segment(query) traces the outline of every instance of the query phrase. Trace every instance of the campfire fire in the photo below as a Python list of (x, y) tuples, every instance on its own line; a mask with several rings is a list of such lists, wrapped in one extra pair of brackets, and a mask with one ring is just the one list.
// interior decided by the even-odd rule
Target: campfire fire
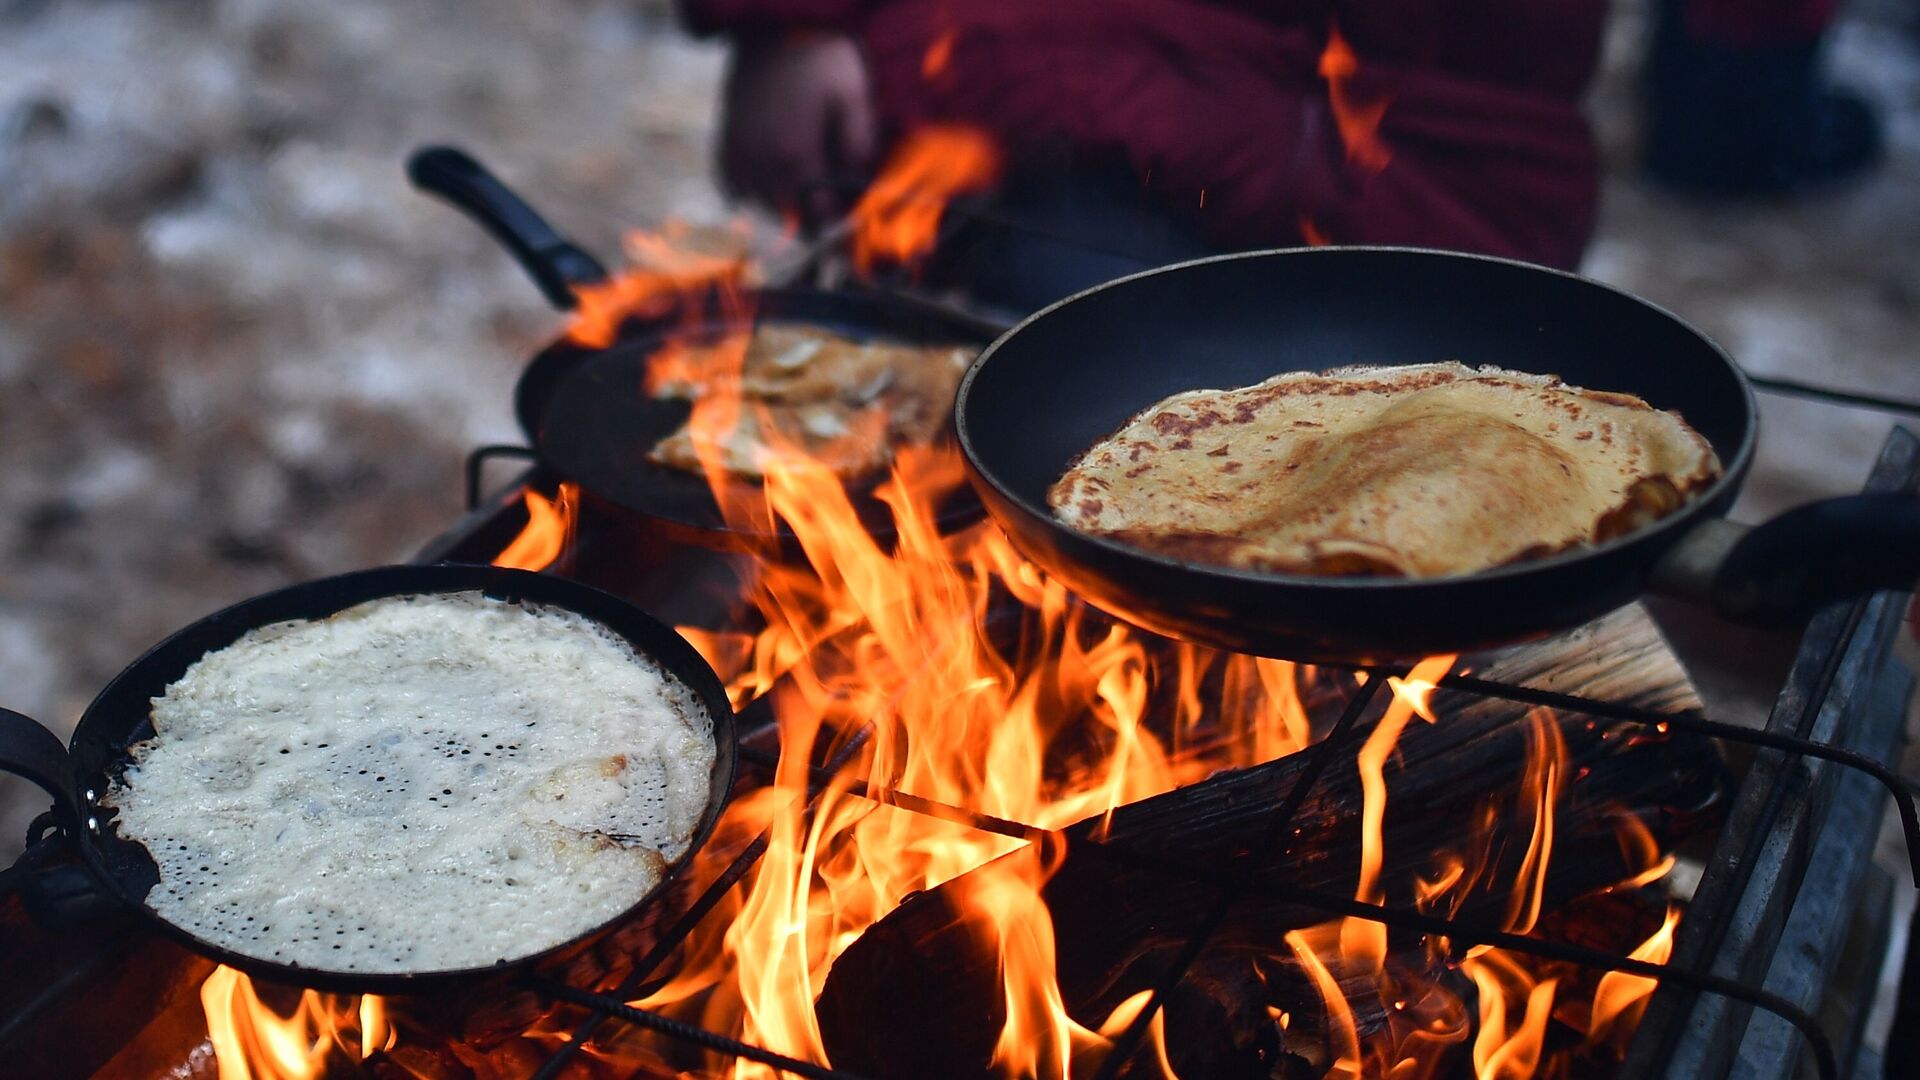
[(398, 1036), (388, 1021), (381, 997), (328, 995), (309, 990), (301, 993), (291, 1014), (283, 1015), (263, 1002), (248, 976), (221, 965), (202, 983), (201, 996), (221, 1080), (308, 1080), (325, 1075), (328, 1060), (338, 1055), (349, 1061), (362, 1061), (395, 1046)]
[[(716, 498), (730, 521), (751, 529), (777, 518), (793, 532), (800, 558), (768, 550), (743, 595), (742, 631), (681, 630), (719, 671), (736, 706), (771, 710), (780, 744), (770, 784), (739, 793), (690, 876), (711, 881), (750, 838), (762, 837), (765, 851), (631, 1003), (803, 1061), (831, 1064), (837, 1050), (817, 1005), (838, 960), (911, 897), (942, 887), (977, 964), (997, 985), (988, 1074), (1017, 1077), (1093, 1076), (1150, 1006), (1146, 1043), (1126, 1062), (1130, 1075), (1179, 1076), (1167, 1009), (1142, 985), (1096, 1015), (1079, 1015), (1059, 976), (1059, 938), (1046, 890), (1070, 853), (1069, 826), (1110, 820), (1119, 807), (1304, 750), (1326, 735), (1324, 703), (1349, 698), (1367, 676), (1161, 641), (1098, 614), (1021, 558), (991, 523), (942, 531), (934, 509), (966, 483), (955, 449), (903, 447), (877, 496), (891, 509), (898, 537), (876, 541), (834, 472), (791, 447), (775, 447), (762, 486), (725, 477), (712, 450), (750, 406), (738, 395), (746, 334), (700, 349), (701, 376), (713, 390), (696, 403), (692, 430)], [(1531, 956), (1428, 937), (1409, 946), (1378, 921), (1346, 916), (1277, 933), (1241, 974), (1263, 986), (1284, 966), (1318, 999), (1262, 1005), (1276, 1044), (1332, 1077), (1424, 1078), (1469, 1064), (1480, 1080), (1562, 1075), (1583, 1055), (1618, 1052), (1652, 989), (1652, 980), (1611, 973), (1595, 982)], [(1524, 934), (1538, 929), (1571, 775), (1560, 720), (1543, 709), (1529, 717), (1515, 806), (1486, 806), (1481, 827), (1431, 859), (1412, 896), (1390, 895), (1382, 875), (1395, 777), (1414, 764), (1396, 758), (1411, 725), (1437, 723), (1432, 697), (1457, 658), (1433, 657), (1387, 682), (1384, 708), (1357, 754), (1363, 798), (1350, 894), (1361, 903), (1407, 903), (1450, 918), (1473, 896), (1503, 895), (1500, 929)], [(290, 1017), (263, 1006), (243, 975), (221, 968), (202, 990), (222, 1078), (315, 1076), (329, 1052), (350, 1063), (407, 1045), (377, 1000), (305, 995)], [(910, 141), (855, 211), (856, 259), (908, 259), (934, 236), (943, 199), (991, 179), (999, 156), (978, 134), (943, 131)], [(751, 314), (738, 267), (691, 258), (589, 290), (572, 334), (583, 343), (611, 340), (625, 314), (666, 311), (695, 291), (742, 319)], [(602, 1031), (590, 1059), (630, 1071), (745, 1077), (775, 1075), (770, 1068), (628, 1029)], [(527, 491), (528, 526), (497, 562), (542, 570), (565, 552), (580, 499), (569, 486), (554, 501)], [(1650, 884), (1672, 864), (1636, 817), (1621, 817), (1622, 890)], [(1664, 963), (1678, 910), (1631, 955)], [(1338, 97), (1352, 58), (1334, 38), (1324, 70)], [(1341, 122), (1356, 161), (1385, 163), (1383, 150)], [(570, 1026), (541, 1017), (529, 1032), (550, 1045)], [(663, 350), (655, 363), (687, 365), (686, 350)]]

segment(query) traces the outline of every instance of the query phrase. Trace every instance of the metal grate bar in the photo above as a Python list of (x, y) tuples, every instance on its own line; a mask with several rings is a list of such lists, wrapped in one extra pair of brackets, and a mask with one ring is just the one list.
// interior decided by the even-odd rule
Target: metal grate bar
[(1747, 728), (1708, 719), (1697, 711), (1663, 712), (1642, 709), (1521, 686), (1514, 686), (1463, 676), (1445, 676), (1439, 686), (1565, 711), (1648, 725), (1662, 724), (1722, 739), (1823, 759), (1870, 775), (1888, 790), (1901, 817), (1914, 884), (1920, 889), (1920, 815), (1916, 815), (1915, 799), (1912, 785), (1886, 765), (1867, 756), (1842, 747), (1773, 730)]
[(1831, 1043), (1812, 1016), (1782, 997), (1720, 976), (1626, 958), (1568, 943), (1550, 941), (1501, 931), (1471, 929), (1443, 917), (1375, 905), (1282, 883), (1280, 887), (1289, 897), (1326, 910), (1392, 926), (1525, 953), (1548, 959), (1638, 975), (1728, 997), (1759, 1007), (1781, 1017), (1799, 1030), (1814, 1052), (1821, 1080), (1837, 1080), (1838, 1069)]
[(1727, 978), (1667, 965), (1654, 964), (1573, 944), (1483, 928), (1449, 917), (1375, 904), (1299, 886), (1265, 872), (1246, 873), (1197, 866), (1135, 850), (1128, 844), (1094, 845), (1099, 854), (1147, 871), (1188, 881), (1213, 885), (1232, 884), (1235, 896), (1266, 889), (1312, 908), (1475, 945), (1483, 944), (1586, 967), (1617, 971), (1677, 983), (1690, 989), (1714, 993), (1763, 1008), (1781, 1017), (1803, 1033), (1820, 1064), (1822, 1080), (1836, 1080), (1836, 1065), (1831, 1043), (1812, 1017), (1786, 999)]
[(864, 1080), (859, 1075), (818, 1065), (772, 1052), (753, 1045), (723, 1036), (661, 1014), (636, 1008), (614, 998), (575, 988), (563, 982), (536, 976), (526, 980), (534, 989), (557, 999), (603, 1012), (611, 1017), (712, 1050), (759, 1063), (811, 1080)]
[[(533, 977), (534, 987), (550, 996), (589, 1008), (593, 1012), (535, 1073), (535, 1080), (552, 1080), (608, 1019), (632, 1023), (672, 1038), (809, 1077), (847, 1078), (850, 1074), (795, 1059), (624, 1003), (756, 862), (769, 838), (763, 833), (670, 929), (612, 995), (582, 990), (542, 977)], [(1832, 1046), (1807, 1013), (1784, 999), (1727, 978), (1672, 966), (1654, 965), (1578, 946), (1466, 926), (1441, 917), (1372, 905), (1344, 897), (1293, 888), (1286, 892), (1308, 906), (1477, 944), (1485, 944), (1588, 967), (1626, 972), (1737, 1000), (1776, 1014), (1806, 1036), (1824, 1080), (1836, 1076)], [(1669, 713), (1450, 673), (1438, 682), (1445, 690), (1646, 725), (1667, 725), (1715, 737), (1830, 760), (1869, 774), (1896, 794), (1920, 882), (1920, 827), (1914, 820), (1912, 794), (1905, 782), (1878, 762), (1830, 744), (1722, 724), (1694, 712)], [(1113, 1080), (1142, 1045), (1154, 1017), (1248, 889), (1273, 884), (1258, 876), (1166, 864), (1149, 867), (1216, 888), (1216, 899), (1179, 954), (1153, 987), (1148, 1003), (1118, 1040), (1094, 1080)], [(1316, 755), (1269, 819), (1264, 847), (1280, 837), (1341, 745), (1348, 742), (1386, 674), (1405, 673), (1363, 668), (1372, 676), (1348, 701), (1332, 729), (1310, 752)], [(1017, 839), (1037, 841), (1050, 834), (1045, 830), (856, 780), (845, 787), (854, 796)], [(863, 739), (856, 736), (825, 765), (809, 768), (809, 793), (816, 796), (852, 760)], [(758, 766), (776, 767), (778, 756), (743, 746), (742, 757)], [(1116, 857), (1155, 862), (1121, 845), (1095, 845)]]
[[(616, 1002), (626, 1009), (625, 999), (640, 994), (649, 975), (677, 949), (719, 902), (763, 856), (770, 843), (771, 829), (762, 831), (700, 895), (636, 965), (611, 996), (595, 995), (602, 1002)], [(598, 1028), (610, 1018), (621, 1018), (617, 1012), (594, 1004), (592, 1012), (548, 1058), (530, 1080), (554, 1080), (572, 1057), (582, 1050)], [(870, 734), (870, 725), (850, 737), (822, 768), (810, 768), (809, 798), (816, 797), (837, 772), (851, 762)], [(741, 757), (772, 770), (779, 761), (742, 744), (737, 751)]]
[[(769, 842), (769, 833), (758, 836), (670, 927), (613, 992), (613, 998), (622, 1001), (642, 995), (645, 983), (654, 970), (676, 950), (720, 900), (764, 854)], [(596, 1006), (589, 1017), (583, 1020), (532, 1076), (531, 1080), (554, 1080), (572, 1057), (583, 1048), (610, 1015)]]

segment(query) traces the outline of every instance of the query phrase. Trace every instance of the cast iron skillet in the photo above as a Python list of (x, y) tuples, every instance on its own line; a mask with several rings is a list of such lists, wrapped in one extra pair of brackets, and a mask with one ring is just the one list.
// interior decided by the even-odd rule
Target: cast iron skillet
[[(990, 513), (1028, 557), (1100, 607), (1158, 633), (1244, 652), (1324, 662), (1375, 663), (1507, 644), (1575, 626), (1654, 588), (1705, 598), (1724, 614), (1746, 620), (1788, 620), (1832, 599), (1877, 588), (1911, 588), (1920, 573), (1920, 501), (1908, 495), (1863, 495), (1814, 503), (1748, 531), (1723, 519), (1752, 460), (1757, 419), (1746, 377), (1719, 346), (1675, 316), (1625, 292), (1562, 272), (1495, 258), (1414, 249), (1316, 248), (1230, 255), (1169, 266), (1109, 282), (1041, 310), (999, 339), (978, 358), (961, 384), (954, 417), (971, 476)], [(1679, 413), (1711, 442), (1726, 472), (1689, 505), (1647, 528), (1590, 548), (1463, 576), (1422, 580), (1301, 576), (1234, 570), (1181, 561), (1073, 531), (1051, 517), (1044, 495), (1076, 455), (1146, 407), (1180, 390), (1250, 385), (1278, 373), (1355, 364), (1408, 364), (1446, 360), (1559, 375), (1572, 385), (1633, 394)]]
[[(0, 770), (25, 777), (53, 795), (55, 820), (106, 893), (193, 949), (220, 962), (270, 980), (341, 992), (415, 993), (518, 969), (587, 940), (622, 921), (661, 892), (712, 832), (732, 786), (736, 756), (735, 718), (721, 683), (699, 654), (672, 630), (621, 599), (570, 580), (516, 570), (475, 565), (443, 564), (378, 568), (308, 582), (255, 597), (201, 619), (164, 640), (118, 675), (86, 709), (67, 749), (45, 728), (23, 715), (0, 708)], [(534, 603), (577, 613), (608, 627), (691, 689), (712, 717), (716, 752), (707, 805), (691, 837), (687, 854), (666, 870), (661, 882), (618, 916), (539, 954), (482, 968), (405, 974), (330, 972), (244, 957), (209, 943), (163, 918), (144, 902), (159, 871), (144, 846), (117, 836), (113, 809), (101, 805), (100, 797), (130, 763), (129, 747), (153, 734), (149, 704), (203, 655), (231, 643), (251, 629), (283, 621), (317, 619), (362, 602), (389, 596), (473, 591), (506, 601)]]
[[(666, 340), (714, 337), (757, 321), (809, 323), (855, 338), (934, 344), (986, 345), (1005, 326), (903, 295), (768, 288), (748, 290), (731, 305), (708, 293), (696, 294), (669, 308), (628, 319), (613, 345), (599, 350), (561, 338), (535, 356), (516, 387), (515, 412), (537, 458), (601, 498), (659, 523), (669, 535), (708, 547), (765, 549), (765, 541), (790, 538), (782, 523), (729, 523), (724, 519), (706, 479), (649, 462), (645, 452), (685, 422), (690, 404), (650, 399), (642, 387), (647, 360)], [(414, 186), (439, 196), (478, 222), (510, 251), (558, 310), (576, 307), (575, 288), (606, 281), (607, 271), (589, 254), (562, 236), (522, 199), (466, 153), (446, 146), (416, 150), (407, 167)], [(884, 472), (852, 485), (853, 505), (870, 532), (883, 537), (893, 532), (892, 514), (871, 492), (885, 477)], [(965, 496), (939, 509), (941, 525), (956, 526), (979, 517), (979, 503)]]

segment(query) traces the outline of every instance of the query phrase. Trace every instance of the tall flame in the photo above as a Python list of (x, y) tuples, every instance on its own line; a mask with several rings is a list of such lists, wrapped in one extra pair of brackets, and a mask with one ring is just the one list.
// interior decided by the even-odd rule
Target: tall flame
[(577, 516), (579, 492), (578, 485), (572, 482), (562, 482), (553, 500), (530, 488), (522, 494), (529, 521), (521, 531), (492, 561), (493, 565), (535, 571), (545, 570), (558, 560), (570, 540)]
[[(1478, 1080), (1525, 1080), (1533, 1076), (1539, 1063), (1557, 984), (1553, 978), (1536, 982), (1531, 972), (1509, 954), (1495, 951), (1462, 965), (1479, 989), (1479, 1032), (1472, 1045), (1472, 1058)], [(1512, 1002), (1523, 1003), (1520, 1017), (1511, 1023)]]
[[(999, 179), (1003, 159), (996, 142), (982, 130), (968, 125), (944, 124), (917, 128), (902, 140), (851, 212), (855, 266), (865, 274), (883, 262), (905, 264), (919, 258), (934, 247), (946, 205), (956, 196), (988, 188)], [(930, 50), (927, 61), (930, 66), (940, 57)]]
[(1377, 174), (1390, 162), (1391, 154), (1378, 132), (1389, 103), (1385, 97), (1364, 101), (1356, 94), (1353, 84), (1360, 67), (1357, 56), (1336, 27), (1330, 25), (1327, 43), (1320, 58), (1318, 72), (1327, 82), (1329, 106), (1349, 160), (1369, 174)]
[(1521, 798), (1532, 803), (1534, 822), (1529, 841), (1510, 899), (1505, 929), (1514, 933), (1524, 934), (1534, 929), (1543, 905), (1547, 867), (1553, 844), (1555, 809), (1561, 787), (1561, 773), (1566, 754), (1558, 723), (1550, 711), (1538, 708), (1529, 712), (1530, 735), (1528, 764), (1522, 778)]
[[(1099, 1057), (1108, 1037), (1069, 1018), (1054, 983), (1050, 917), (1039, 893), (1059, 855), (1016, 840), (881, 806), (854, 794), (852, 777), (947, 805), (1052, 830), (1202, 777), (1220, 762), (1182, 753), (1186, 742), (1230, 738), (1275, 756), (1304, 746), (1307, 730), (1294, 665), (1183, 647), (1160, 659), (1126, 626), (1100, 624), (1063, 589), (1015, 555), (1001, 532), (984, 525), (943, 536), (932, 510), (965, 479), (953, 450), (906, 450), (880, 495), (894, 510), (898, 535), (890, 550), (876, 543), (856, 515), (845, 491), (826, 470), (782, 461), (764, 483), (764, 504), (796, 534), (804, 563), (766, 562), (748, 595), (767, 627), (747, 640), (689, 635), (721, 667), (736, 701), (770, 696), (781, 725), (782, 753), (773, 788), (755, 806), (767, 808), (771, 842), (731, 917), (701, 924), (724, 927), (724, 941), (696, 937), (679, 974), (641, 1003), (656, 1008), (703, 999), (702, 1014), (784, 1054), (826, 1061), (813, 1004), (838, 953), (907, 896), (981, 867), (964, 883), (970, 917), (1003, 975), (1008, 1016), (997, 1043), (1000, 1065), (1014, 1073), (1065, 1077), (1075, 1061)], [(811, 761), (864, 732), (858, 763), (806, 806)], [(1154, 732), (1144, 724), (1149, 687), (1181, 689), (1174, 732)], [(1061, 764), (1062, 741), (1090, 735), (1093, 751)], [(1194, 688), (1215, 679), (1236, 692), (1202, 706)]]
[(352, 1061), (362, 1061), (397, 1044), (397, 1032), (388, 1024), (383, 1000), (377, 996), (328, 995), (309, 990), (303, 991), (293, 1014), (284, 1016), (264, 1004), (247, 976), (231, 967), (218, 966), (201, 986), (201, 997), (220, 1080), (308, 1080), (325, 1075), (328, 1059), (337, 1052)]
[[(1603, 976), (1596, 988), (1589, 1027), (1589, 1040), (1600, 1041), (1614, 1035), (1617, 1029), (1633, 1030), (1657, 984), (1652, 978), (1613, 970)], [(1631, 959), (1664, 965), (1670, 959), (1674, 933), (1681, 916), (1681, 908), (1670, 904), (1668, 911), (1659, 929), (1629, 954)]]
[(723, 231), (703, 230), (685, 221), (669, 220), (660, 231), (636, 231), (626, 236), (626, 249), (634, 265), (605, 281), (575, 286), (577, 307), (567, 333), (571, 342), (587, 348), (606, 348), (618, 338), (622, 324), (629, 318), (658, 318), (673, 314), (688, 301), (713, 288), (732, 288), (755, 281), (759, 268), (745, 253), (750, 241), (744, 224)]

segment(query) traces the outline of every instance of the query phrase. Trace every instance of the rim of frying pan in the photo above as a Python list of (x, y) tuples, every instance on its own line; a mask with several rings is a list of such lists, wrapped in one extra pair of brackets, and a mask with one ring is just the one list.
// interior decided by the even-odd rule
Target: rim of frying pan
[[(764, 323), (810, 326), (858, 339), (932, 345), (945, 343), (976, 350), (989, 346), (997, 334), (960, 313), (913, 305), (883, 294), (833, 292), (812, 289), (766, 288), (747, 290), (752, 299), (736, 313), (714, 310), (693, 319), (682, 306), (646, 320), (629, 320), (615, 341), (602, 349), (582, 346), (562, 337), (534, 356), (516, 388), (514, 410), (538, 458), (597, 498), (658, 523), (680, 536), (705, 545), (793, 541), (792, 529), (782, 520), (768, 530), (738, 528), (726, 521), (705, 477), (649, 462), (637, 465), (649, 479), (634, 486), (658, 496), (655, 506), (596, 484), (587, 471), (567, 468), (584, 457), (605, 460), (606, 452), (575, 452), (547, 437), (559, 405), (590, 395), (587, 388), (569, 385), (569, 380), (590, 378), (604, 364), (632, 364), (642, 373), (650, 355), (676, 338), (696, 339)], [(845, 489), (869, 535), (884, 539), (895, 534), (893, 514), (874, 492), (891, 478), (891, 469), (883, 468), (846, 480)], [(643, 411), (633, 431), (657, 441), (685, 422), (685, 402), (659, 402), (651, 413)], [(977, 520), (985, 514), (971, 490), (963, 485), (957, 496), (936, 507), (936, 521), (953, 528)], [(749, 492), (760, 490), (763, 481), (748, 477), (729, 477)], [(950, 416), (941, 439), (953, 439)]]
[[(963, 376), (956, 395), (954, 423), (963, 454), (971, 470), (1009, 502), (1050, 527), (1071, 532), (1076, 539), (1102, 548), (1115, 555), (1179, 571), (1253, 583), (1277, 583), (1350, 589), (1404, 590), (1428, 586), (1519, 577), (1592, 559), (1685, 526), (1739, 486), (1753, 457), (1757, 435), (1757, 409), (1752, 385), (1742, 369), (1716, 340), (1664, 307), (1618, 287), (1568, 271), (1504, 257), (1428, 248), (1383, 245), (1267, 248), (1205, 257), (1146, 270), (1101, 283), (1055, 302), (1026, 317), (983, 350)], [(1133, 282), (1202, 265), (1285, 256), (1335, 258), (1356, 254), (1406, 256), (1497, 264), (1532, 273), (1550, 275), (1614, 294), (1657, 313), (1698, 338), (1726, 366), (1740, 388), (1747, 422), (1731, 459), (1723, 460), (1720, 475), (1679, 509), (1645, 526), (1597, 544), (1587, 545), (1541, 558), (1505, 564), (1467, 574), (1427, 578), (1373, 577), (1333, 577), (1260, 571), (1178, 559), (1097, 535), (1073, 530), (1002, 481), (977, 454), (967, 421), (969, 397), (976, 378), (1002, 347), (1029, 325), (1084, 298)]]
[[(621, 598), (570, 579), (481, 564), (441, 563), (379, 567), (303, 582), (244, 600), (191, 623), (159, 642), (115, 677), (89, 705), (76, 729), (69, 749), (83, 802), (85, 836), (75, 838), (84, 858), (110, 892), (166, 933), (213, 960), (274, 981), (343, 992), (410, 993), (458, 981), (485, 979), (529, 966), (590, 941), (628, 919), (667, 889), (711, 836), (729, 799), (737, 764), (736, 719), (721, 682), (699, 653), (672, 629)], [(153, 858), (142, 843), (118, 836), (114, 811), (102, 805), (99, 796), (131, 763), (130, 747), (152, 736), (150, 709), (134, 713), (126, 706), (149, 701), (148, 688), (169, 686), (194, 662), (256, 628), (286, 621), (322, 619), (354, 605), (385, 597), (472, 592), (513, 603), (529, 603), (579, 614), (612, 632), (683, 685), (710, 715), (715, 752), (707, 803), (682, 856), (665, 867), (659, 881), (612, 917), (539, 951), (477, 967), (399, 972), (364, 972), (303, 966), (245, 955), (205, 940), (160, 914), (145, 901), (153, 886), (140, 887), (129, 878), (151, 874)]]

